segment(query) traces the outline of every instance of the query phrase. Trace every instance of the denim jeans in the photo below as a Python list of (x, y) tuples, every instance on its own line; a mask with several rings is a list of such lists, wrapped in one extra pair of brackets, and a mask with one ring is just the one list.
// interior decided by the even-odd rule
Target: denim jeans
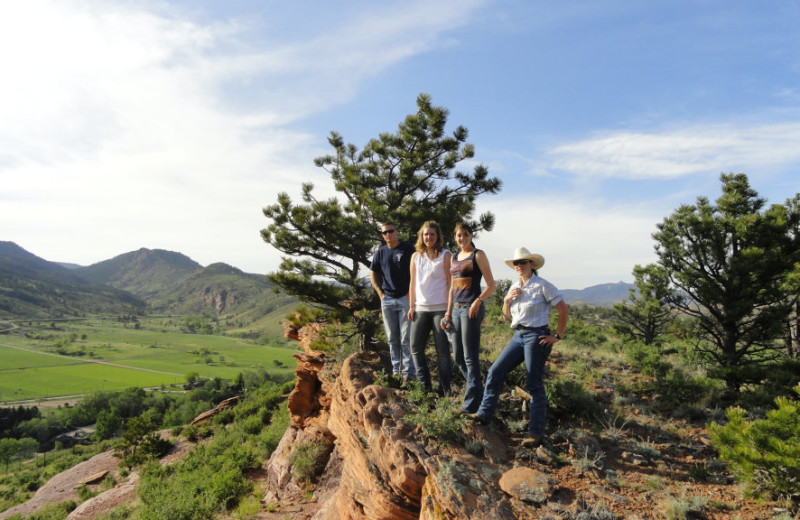
[(549, 327), (540, 327), (532, 330), (525, 329), (517, 330), (507, 345), (489, 369), (483, 400), (477, 413), (480, 418), (486, 421), (491, 420), (495, 412), (506, 375), (518, 365), (524, 361), (526, 369), (526, 384), (527, 390), (531, 396), (530, 407), (529, 434), (533, 436), (544, 436), (548, 401), (543, 381), (543, 374), (546, 361), (552, 351), (552, 345), (543, 346), (539, 344), (540, 336), (549, 334)]
[(390, 352), (393, 374), (399, 374), (410, 379), (414, 379), (416, 374), (415, 368), (411, 358), (409, 340), (410, 323), (407, 317), (409, 306), (409, 300), (407, 296), (396, 298), (385, 296), (381, 301), (382, 316)]
[(438, 392), (440, 396), (449, 395), (450, 391), (452, 374), (452, 363), (449, 340), (445, 331), (441, 329), (441, 322), (446, 311), (427, 311), (415, 312), (414, 319), (411, 324), (411, 353), (417, 372), (417, 378), (428, 391), (432, 391), (431, 375), (425, 355), (425, 348), (431, 331), (433, 331), (439, 374)]
[(485, 313), (485, 308), (482, 303), (478, 315), (474, 318), (470, 319), (468, 315), (469, 307), (453, 307), (452, 313), (453, 327), (453, 349), (455, 361), (465, 378), (466, 386), (464, 401), (461, 408), (465, 412), (474, 413), (480, 405), (483, 395), (483, 387), (480, 369), (480, 344), (481, 326)]

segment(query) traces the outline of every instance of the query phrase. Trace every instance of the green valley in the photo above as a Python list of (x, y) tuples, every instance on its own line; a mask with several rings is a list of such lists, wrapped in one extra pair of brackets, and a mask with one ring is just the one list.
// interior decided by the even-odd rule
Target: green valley
[(297, 306), (297, 299), (277, 292), (264, 275), (245, 273), (221, 262), (204, 267), (181, 253), (143, 248), (87, 267), (62, 265), (45, 260), (10, 242), (0, 242), (0, 403), (38, 402), (48, 398), (74, 399), (78, 396), (99, 391), (114, 391), (128, 388), (181, 387), (189, 380), (200, 381), (216, 378), (231, 380), (243, 372), (254, 371), (280, 379), (293, 376), (295, 343), (284, 339), (281, 321)]
[(138, 319), (135, 326), (115, 318), (94, 318), (55, 322), (19, 322), (14, 332), (0, 336), (0, 402), (32, 400), (89, 393), (100, 390), (119, 390), (129, 387), (183, 386), (189, 373), (201, 379), (219, 378), (229, 379), (246, 370), (264, 371), (274, 375), (292, 374), (295, 364), (293, 355), (296, 346), (278, 337), (252, 338), (221, 334), (195, 334), (180, 331), (181, 317), (159, 317)]

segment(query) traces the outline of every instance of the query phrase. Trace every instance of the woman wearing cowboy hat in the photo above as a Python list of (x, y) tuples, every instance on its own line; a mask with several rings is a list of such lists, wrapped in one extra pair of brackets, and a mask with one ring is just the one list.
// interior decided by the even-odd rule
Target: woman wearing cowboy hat
[[(566, 329), (570, 310), (555, 286), (538, 275), (538, 271), (544, 264), (544, 258), (540, 255), (531, 253), (524, 247), (515, 250), (513, 258), (504, 261), (520, 275), (518, 281), (512, 285), (504, 299), (502, 311), (505, 318), (511, 320), (511, 326), (515, 331), (510, 341), (489, 369), (482, 401), (479, 410), (469, 417), (486, 425), (494, 415), (506, 375), (520, 363), (525, 362), (527, 390), (531, 396), (530, 405), (529, 436), (522, 442), (525, 447), (537, 447), (544, 439), (547, 406), (548, 402), (543, 381), (543, 375), (545, 364), (554, 344), (560, 340)], [(558, 311), (558, 320), (556, 332), (552, 333), (548, 326), (550, 307)]]

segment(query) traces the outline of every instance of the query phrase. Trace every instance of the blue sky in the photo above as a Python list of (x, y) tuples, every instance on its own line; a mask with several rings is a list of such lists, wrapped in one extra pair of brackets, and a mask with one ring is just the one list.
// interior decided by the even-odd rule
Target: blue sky
[(547, 258), (540, 274), (565, 290), (631, 279), (633, 265), (654, 262), (652, 232), (678, 205), (720, 195), (720, 172), (747, 172), (753, 187), (771, 203), (781, 203), (798, 192), (800, 157), (800, 3), (793, 1), (749, 2), (733, 1), (563, 2), (496, 0), (350, 2), (194, 1), (24, 1), (0, 5), (0, 240), (10, 240), (45, 259), (87, 265), (144, 247), (180, 251), (204, 265), (219, 261), (262, 274), (276, 269), (281, 255), (261, 240), (258, 231), (269, 223), (260, 211), (285, 190), (297, 199), (302, 181), (314, 182), (320, 195), (332, 193), (325, 172), (313, 166), (313, 158), (330, 152), (326, 138), (332, 129), (359, 147), (383, 131), (395, 131), (422, 91), (450, 110), (450, 127), (467, 126), (479, 161), (504, 182), (501, 194), (480, 198), (477, 210), (496, 213), (496, 228), (475, 240), (488, 254), (496, 278), (510, 278), (513, 274), (501, 261), (522, 245)]

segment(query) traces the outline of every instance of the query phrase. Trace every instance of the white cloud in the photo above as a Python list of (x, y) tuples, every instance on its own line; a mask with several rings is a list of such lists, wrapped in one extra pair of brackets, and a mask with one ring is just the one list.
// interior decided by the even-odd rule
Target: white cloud
[(479, 212), (490, 211), (496, 215), (496, 225), (492, 232), (483, 234), (476, 239), (477, 246), (486, 251), (495, 277), (513, 279), (515, 275), (502, 261), (510, 257), (516, 248), (525, 247), (544, 256), (546, 262), (540, 274), (561, 289), (581, 289), (594, 284), (621, 281), (632, 282), (631, 272), (635, 264), (646, 264), (654, 262), (652, 233), (663, 216), (659, 209), (646, 202), (635, 205), (610, 207), (601, 200), (577, 200), (572, 197), (549, 197), (534, 204), (528, 195), (516, 194), (479, 202)]
[(580, 177), (634, 179), (670, 179), (705, 172), (762, 170), (783, 167), (800, 161), (800, 121), (746, 126), (724, 125), (695, 125), (661, 133), (649, 133), (626, 131), (611, 133), (573, 143), (563, 144), (549, 150), (549, 167), (571, 173)]
[(247, 21), (232, 19), (203, 24), (182, 16), (177, 5), (134, 2), (87, 1), (78, 3), (33, 0), (0, 6), (0, 62), (4, 66), (0, 99), (0, 239), (13, 240), (34, 253), (52, 260), (92, 263), (144, 246), (182, 251), (204, 264), (221, 260), (253, 272), (264, 272), (276, 268), (278, 255), (260, 241), (257, 231), (268, 223), (259, 210), (274, 201), (278, 191), (298, 192), (300, 181), (322, 179), (311, 159), (328, 151), (324, 136), (310, 136), (287, 125), (354, 97), (363, 80), (408, 57), (442, 44), (442, 32), (461, 23), (480, 2), (398, 3), (376, 10), (347, 13), (340, 24), (312, 36), (263, 44), (251, 38), (261, 28)]

